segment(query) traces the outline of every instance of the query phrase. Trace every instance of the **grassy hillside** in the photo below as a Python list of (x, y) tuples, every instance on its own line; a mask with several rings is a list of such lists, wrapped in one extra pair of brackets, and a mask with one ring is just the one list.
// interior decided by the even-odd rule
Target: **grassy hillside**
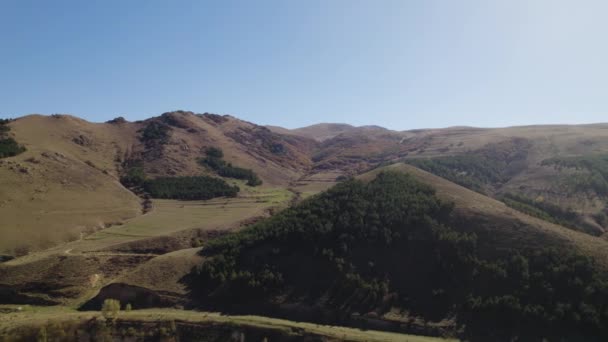
[[(510, 340), (517, 338), (566, 337), (600, 341), (606, 336), (608, 289), (603, 271), (607, 261), (605, 252), (593, 251), (591, 244), (607, 249), (604, 241), (557, 226), (553, 226), (506, 208), (493, 208), (493, 200), (444, 181), (438, 192), (413, 177), (396, 171), (409, 167), (398, 164), (386, 172), (376, 171), (365, 176), (368, 182), (348, 181), (277, 215), (237, 233), (213, 241), (201, 252), (208, 260), (193, 274), (190, 284), (193, 296), (203, 307), (244, 312), (272, 312), (319, 321), (365, 324), (366, 320), (405, 321), (415, 316), (431, 322), (452, 317), (454, 324), (433, 333), (464, 335), (473, 340)], [(451, 203), (440, 200), (449, 196), (459, 198), (453, 211)], [(416, 177), (424, 181), (434, 177), (417, 172)], [(468, 229), (462, 225), (466, 218), (476, 228)], [(519, 232), (508, 229), (513, 224), (519, 226)], [(513, 216), (501, 220), (505, 213)], [(446, 187), (452, 187), (446, 197)]]
[[(269, 210), (286, 206), (294, 195), (284, 189), (264, 187), (249, 188), (240, 183), (244, 190), (239, 197), (201, 201), (153, 200), (153, 209), (146, 214), (73, 241), (0, 264), (0, 302), (35, 303), (78, 305), (94, 296), (103, 287), (114, 282), (123, 282), (144, 287), (154, 284), (169, 284), (174, 281), (173, 288), (182, 288), (177, 282), (190, 270), (182, 267), (189, 262), (189, 256), (178, 253), (172, 258), (162, 260), (174, 262), (166, 270), (174, 272), (157, 273), (141, 273), (132, 271), (149, 260), (158, 266), (156, 259), (161, 254), (203, 245), (211, 238), (267, 215)], [(178, 291), (172, 295), (178, 296), (184, 293)]]
[(10, 122), (12, 132), (27, 149), (23, 154), (0, 160), (0, 214), (3, 218), (0, 224), (0, 254), (22, 255), (32, 250), (47, 248), (61, 242), (80, 239), (81, 233), (90, 233), (112, 223), (123, 221), (141, 213), (140, 200), (117, 182), (114, 159), (120, 146), (129, 145), (130, 130), (111, 127), (107, 129), (101, 124), (93, 124), (68, 116), (49, 117), (29, 116)]
[[(227, 116), (178, 111), (140, 122), (128, 122), (121, 118), (105, 123), (92, 123), (67, 115), (40, 116), (32, 115), (7, 123), (11, 135), (28, 150), (18, 155), (0, 160), (0, 214), (4, 218), (0, 224), (0, 255), (22, 255), (34, 251), (48, 248), (66, 241), (73, 241), (112, 224), (123, 222), (142, 213), (141, 200), (118, 182), (137, 163), (151, 184), (149, 190), (158, 192), (157, 197), (176, 198), (182, 196), (175, 193), (172, 178), (157, 187), (154, 179), (161, 177), (208, 176), (218, 177), (215, 173), (199, 163), (207, 147), (221, 147), (225, 155), (223, 160), (255, 173), (257, 182), (264, 181), (267, 185), (284, 187), (308, 171), (310, 164), (309, 154), (316, 142), (305, 138), (276, 134), (265, 128)], [(227, 194), (232, 189), (225, 189), (214, 194)]]
[(37, 338), (42, 329), (49, 338), (70, 333), (84, 337), (91, 333), (96, 337), (109, 336), (135, 339), (144, 337), (186, 340), (223, 341), (239, 338), (247, 340), (294, 341), (332, 341), (403, 342), (446, 342), (454, 340), (399, 334), (370, 330), (361, 330), (342, 327), (320, 325), (256, 316), (231, 316), (214, 313), (165, 309), (161, 310), (136, 310), (128, 312), (120, 312), (117, 322), (103, 330), (103, 317), (97, 312), (82, 312), (32, 307), (25, 307), (25, 311), (17, 312), (14, 307), (0, 307), (12, 313), (0, 314), (0, 337), (10, 341), (30, 341)]
[[(422, 168), (422, 163), (434, 163), (426, 168), (438, 174), (490, 194), (512, 193), (534, 199), (538, 198), (565, 209), (570, 208), (581, 215), (583, 219), (594, 226), (595, 234), (601, 234), (606, 228), (594, 217), (606, 209), (606, 197), (594, 190), (600, 189), (595, 185), (593, 190), (583, 184), (597, 184), (602, 187), (602, 182), (598, 183), (598, 173), (582, 167), (556, 167), (543, 161), (550, 159), (600, 157), (608, 152), (608, 129), (606, 124), (572, 126), (529, 126), (485, 129), (466, 127), (404, 131), (385, 131), (345, 132), (334, 137), (323, 141), (313, 156), (314, 169), (318, 171), (339, 169), (346, 173), (357, 174), (380, 165), (406, 160), (416, 160)], [(486, 167), (494, 167), (499, 174), (487, 175)], [(508, 170), (501, 168), (509, 164)], [(486, 177), (490, 175), (491, 179), (480, 179)]]
[(271, 130), (230, 116), (176, 111), (138, 122), (129, 122), (121, 118), (101, 124), (91, 123), (68, 115), (28, 116), (2, 125), (9, 128), (11, 137), (26, 148), (26, 152), (0, 160), (0, 213), (5, 219), (0, 225), (0, 254), (19, 255), (76, 239), (113, 223), (124, 221), (141, 213), (141, 201), (117, 182), (136, 165), (147, 178), (195, 176), (218, 176), (220, 172), (200, 163), (209, 147), (222, 148), (223, 162), (234, 167), (223, 173), (226, 177), (248, 177), (272, 186), (293, 187), (304, 177), (321, 179), (324, 174), (351, 175), (360, 173), (382, 164), (405, 160), (458, 183), (497, 197), (508, 193), (557, 206), (577, 214), (589, 232), (600, 236), (606, 229), (606, 196), (601, 189), (605, 185), (600, 160), (608, 151), (608, 130), (605, 125), (511, 127), (498, 129), (460, 127), (396, 132), (373, 126), (353, 127), (346, 125), (323, 124), (297, 130)]

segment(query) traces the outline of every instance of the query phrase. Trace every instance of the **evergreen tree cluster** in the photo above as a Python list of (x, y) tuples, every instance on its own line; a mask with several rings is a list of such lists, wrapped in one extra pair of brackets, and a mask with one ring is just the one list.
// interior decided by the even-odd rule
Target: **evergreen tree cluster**
[(0, 119), (0, 158), (12, 157), (24, 152), (26, 148), (20, 145), (12, 138), (8, 136), (8, 132), (10, 131), (10, 127), (7, 125), (13, 120), (9, 119)]
[(149, 147), (153, 147), (159, 145), (163, 145), (168, 143), (170, 137), (169, 133), (171, 128), (166, 124), (162, 122), (150, 121), (140, 132), (140, 141), (144, 143)]
[(234, 166), (230, 163), (223, 160), (223, 152), (221, 149), (214, 147), (210, 147), (205, 151), (206, 157), (201, 160), (201, 164), (208, 167), (213, 170), (219, 175), (223, 177), (238, 179), (247, 180), (247, 185), (252, 186), (262, 185), (262, 181), (252, 170)]
[(162, 177), (144, 181), (143, 186), (145, 190), (152, 198), (191, 200), (206, 200), (218, 197), (235, 197), (239, 191), (238, 186), (231, 186), (221, 179), (207, 176), (187, 176), (185, 177)]
[(130, 160), (124, 163), (124, 170), (121, 180), (122, 184), (138, 193), (143, 193), (155, 198), (189, 200), (206, 200), (218, 197), (235, 197), (240, 190), (237, 186), (231, 186), (222, 179), (208, 176), (163, 177), (151, 179), (147, 178), (144, 170), (144, 166), (142, 160)]
[(559, 337), (568, 340), (600, 341), (608, 339), (608, 281), (592, 260), (573, 251), (540, 250), (527, 252), (507, 251), (491, 259), (482, 259), (476, 247), (484, 243), (474, 235), (457, 232), (450, 227), (452, 205), (438, 200), (432, 188), (403, 173), (385, 172), (369, 183), (353, 180), (346, 181), (325, 192), (239, 232), (213, 240), (200, 252), (208, 259), (193, 271), (190, 281), (193, 296), (206, 306), (221, 310), (256, 309), (270, 302), (314, 303), (347, 315), (374, 311), (381, 314), (393, 307), (400, 307), (415, 315), (430, 319), (456, 317), (464, 338), (474, 341), (489, 341), (536, 340)]

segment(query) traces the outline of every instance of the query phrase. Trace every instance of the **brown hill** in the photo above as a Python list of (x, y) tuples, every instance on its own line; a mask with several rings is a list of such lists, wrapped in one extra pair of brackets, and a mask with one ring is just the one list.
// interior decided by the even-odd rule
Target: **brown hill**
[(485, 167), (502, 168), (493, 179), (484, 179), (481, 186), (489, 196), (501, 196), (508, 193), (519, 194), (536, 201), (553, 204), (565, 209), (570, 209), (581, 215), (595, 235), (606, 230), (607, 224), (605, 218), (608, 181), (608, 124), (602, 124), (572, 126), (564, 125), (515, 127), (488, 129), (461, 127), (397, 132), (393, 131), (369, 131), (364, 134), (347, 132), (323, 141), (313, 157), (315, 171), (336, 170), (352, 174), (358, 174), (379, 165), (403, 161), (459, 156), (461, 160), (446, 160), (454, 175), (454, 181), (471, 176), (471, 171), (455, 166), (454, 162), (470, 164), (476, 161), (482, 165), (469, 165), (479, 171)]
[[(549, 247), (578, 251), (595, 259), (601, 267), (608, 269), (608, 242), (603, 239), (579, 232), (532, 217), (510, 208), (503, 203), (406, 164), (399, 163), (362, 174), (358, 178), (369, 182), (380, 173), (387, 170), (407, 173), (436, 189), (438, 197), (455, 205), (451, 225), (460, 232), (474, 233), (484, 242), (479, 253), (490, 259), (501, 256), (506, 251), (533, 251)], [(99, 304), (105, 298), (115, 296), (122, 290), (122, 295), (133, 296), (139, 293), (156, 298), (157, 302), (150, 306), (161, 305), (172, 305), (174, 300), (182, 304), (185, 300), (184, 278), (190, 271), (191, 267), (202, 260), (195, 255), (198, 249), (184, 249), (177, 252), (170, 253), (150, 260), (134, 270), (117, 279), (114, 283), (101, 290), (95, 301)]]
[(348, 124), (332, 123), (322, 123), (291, 130), (276, 126), (266, 126), (275, 132), (283, 134), (288, 134), (310, 138), (321, 142), (345, 133), (355, 133), (364, 135), (371, 132), (378, 132), (387, 131), (386, 129), (378, 126), (364, 126), (356, 127)]
[[(23, 117), (11, 123), (12, 133), (20, 144), (27, 148), (27, 152), (17, 156), (0, 160), (0, 214), (3, 218), (0, 228), (0, 254), (21, 255), (30, 250), (46, 248), (62, 241), (75, 240), (93, 231), (141, 214), (140, 199), (121, 185), (118, 180), (125, 164), (133, 159), (142, 160), (147, 177), (196, 175), (213, 173), (198, 162), (206, 148), (212, 146), (222, 148), (225, 160), (237, 166), (255, 171), (267, 186), (285, 186), (305, 173), (312, 165), (309, 156), (316, 143), (307, 138), (277, 134), (264, 127), (226, 116), (177, 111), (139, 122), (128, 122), (120, 118), (106, 123), (92, 123), (67, 115), (40, 116), (34, 115)], [(166, 139), (161, 141), (148, 132), (156, 132), (148, 127), (156, 128), (161, 127), (166, 130)]]
[[(139, 122), (131, 122), (118, 118), (107, 123), (92, 123), (67, 115), (41, 116), (27, 116), (10, 123), (12, 135), (29, 150), (21, 155), (0, 160), (0, 213), (5, 219), (0, 226), (0, 254), (23, 254), (29, 249), (45, 248), (61, 241), (78, 239), (80, 235), (140, 214), (139, 199), (119, 184), (118, 180), (126, 164), (134, 160), (142, 161), (147, 177), (214, 174), (198, 162), (206, 148), (212, 146), (222, 148), (226, 161), (240, 167), (251, 169), (264, 181), (264, 186), (293, 187), (297, 191), (308, 192), (305, 179), (321, 179), (329, 185), (341, 174), (355, 175), (380, 165), (402, 161), (465, 157), (457, 162), (470, 166), (468, 171), (451, 160), (445, 161), (452, 166), (452, 181), (468, 186), (465, 181), (481, 182), (476, 186), (490, 196), (500, 197), (506, 194), (516, 194), (541, 203), (549, 203), (564, 209), (572, 209), (592, 234), (601, 235), (608, 226), (606, 203), (608, 199), (608, 162), (603, 159), (608, 153), (608, 124), (568, 126), (562, 125), (513, 127), (488, 129), (465, 127), (417, 130), (397, 132), (374, 126), (353, 127), (345, 124), (320, 124), (293, 130), (259, 126), (230, 116), (176, 111)], [(503, 171), (482, 179), (472, 178), (471, 167), (479, 173), (489, 166)], [(159, 129), (165, 132), (163, 137), (155, 135)]]
[(19, 142), (27, 147), (27, 151), (15, 157), (0, 160), (0, 214), (3, 218), (0, 227), (0, 254), (26, 254), (28, 250), (47, 248), (61, 241), (77, 240), (82, 233), (89, 233), (112, 223), (121, 221), (137, 215), (141, 212), (140, 199), (119, 184), (115, 158), (129, 146), (135, 144), (135, 128), (130, 126), (116, 126), (90, 123), (70, 116), (58, 116), (48, 117), (35, 115), (22, 118), (11, 123), (12, 130)]

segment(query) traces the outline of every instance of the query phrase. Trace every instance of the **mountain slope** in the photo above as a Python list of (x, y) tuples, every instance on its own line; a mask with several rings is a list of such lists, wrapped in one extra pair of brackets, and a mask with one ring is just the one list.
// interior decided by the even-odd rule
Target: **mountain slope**
[(136, 216), (141, 212), (140, 200), (118, 182), (114, 159), (120, 148), (134, 142), (129, 138), (134, 132), (128, 128), (110, 127), (100, 124), (92, 124), (76, 118), (66, 116), (56, 117), (28, 116), (11, 123), (12, 131), (27, 148), (26, 152), (15, 157), (0, 160), (0, 214), (3, 218), (0, 227), (0, 253), (24, 254), (30, 249), (47, 248), (62, 241), (79, 239), (81, 233), (89, 233), (106, 225)]
[(475, 341), (504, 341), (560, 337), (598, 341), (608, 333), (601, 322), (608, 322), (605, 274), (608, 258), (605, 241), (530, 217), (508, 208), (501, 203), (409, 166), (395, 165), (362, 176), (365, 182), (347, 181), (297, 206), (239, 232), (210, 242), (201, 253), (207, 260), (191, 275), (192, 296), (201, 306), (214, 310), (273, 314), (320, 322), (347, 324), (368, 327), (371, 322), (383, 322), (385, 329), (415, 329), (398, 323), (421, 319), (430, 334), (453, 334)]
[(33, 250), (47, 248), (63, 241), (74, 240), (110, 224), (122, 222), (141, 213), (140, 199), (120, 184), (119, 180), (131, 163), (140, 163), (147, 178), (189, 176), (205, 174), (216, 176), (214, 171), (203, 166), (199, 161), (208, 147), (220, 147), (224, 152), (224, 159), (239, 167), (253, 170), (267, 186), (285, 186), (307, 172), (311, 165), (309, 156), (316, 143), (306, 138), (276, 134), (265, 128), (227, 116), (177, 111), (139, 122), (128, 122), (121, 118), (105, 123), (92, 123), (67, 115), (40, 116), (35, 114), (10, 122), (11, 132), (28, 150), (24, 154), (0, 160), (0, 214), (3, 218), (0, 228), (0, 254), (21, 255)]
[[(314, 168), (317, 172), (339, 169), (346, 173), (357, 174), (380, 165), (403, 161), (409, 161), (429, 171), (498, 198), (511, 194), (525, 197), (527, 202), (537, 201), (541, 207), (546, 203), (577, 214), (580, 225), (586, 226), (583, 230), (595, 235), (602, 235), (608, 226), (607, 214), (608, 164), (604, 162), (608, 154), (608, 124), (603, 124), (571, 126), (530, 126), (486, 129), (462, 127), (394, 132), (369, 132), (365, 134), (345, 133), (324, 141), (313, 157), (315, 163)], [(482, 174), (489, 171), (495, 174)]]
[(489, 256), (500, 254), (502, 250), (518, 249), (525, 250), (532, 250), (550, 246), (566, 249), (573, 249), (592, 257), (601, 265), (608, 270), (608, 241), (579, 232), (530, 216), (508, 207), (504, 203), (470, 190), (427, 172), (406, 164), (395, 164), (390, 166), (372, 171), (361, 176), (362, 179), (370, 180), (383, 170), (393, 170), (410, 174), (423, 183), (433, 186), (436, 190), (439, 198), (454, 203), (454, 217), (450, 224), (456, 229), (465, 233), (474, 233), (488, 242), (489, 248), (482, 252)]
[(289, 134), (309, 138), (321, 142), (345, 133), (349, 133), (366, 134), (370, 132), (378, 132), (387, 131), (385, 128), (377, 126), (364, 126), (356, 127), (348, 124), (330, 123), (322, 123), (291, 130), (276, 126), (266, 126), (270, 129), (275, 132), (283, 134)]

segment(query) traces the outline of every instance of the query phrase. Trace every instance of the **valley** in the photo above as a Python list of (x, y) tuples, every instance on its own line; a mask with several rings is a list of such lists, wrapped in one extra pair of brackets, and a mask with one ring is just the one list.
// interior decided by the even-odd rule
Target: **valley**
[[(270, 329), (280, 341), (294, 334), (322, 340), (434, 341), (409, 334), (476, 341), (551, 336), (551, 329), (559, 325), (561, 334), (575, 338), (603, 336), (608, 304), (602, 275), (608, 266), (608, 211), (604, 159), (608, 152), (608, 125), (510, 127), (497, 129), (461, 127), (398, 132), (378, 127), (323, 124), (295, 130), (261, 126), (226, 115), (175, 111), (135, 123), (119, 118), (106, 123), (91, 123), (69, 115), (28, 116), (9, 122), (11, 136), (24, 150), (0, 160), (0, 303), (12, 308), (0, 316), (4, 333), (48, 324), (59, 312), (67, 320), (91, 320), (109, 298), (133, 305), (133, 311), (120, 313), (119, 327), (172, 321), (235, 329)], [(485, 335), (482, 325), (504, 322), (493, 334)], [(13, 310), (17, 305), (32, 308), (31, 316)], [(526, 320), (514, 324), (524, 311)], [(479, 285), (492, 284), (492, 292)]]

